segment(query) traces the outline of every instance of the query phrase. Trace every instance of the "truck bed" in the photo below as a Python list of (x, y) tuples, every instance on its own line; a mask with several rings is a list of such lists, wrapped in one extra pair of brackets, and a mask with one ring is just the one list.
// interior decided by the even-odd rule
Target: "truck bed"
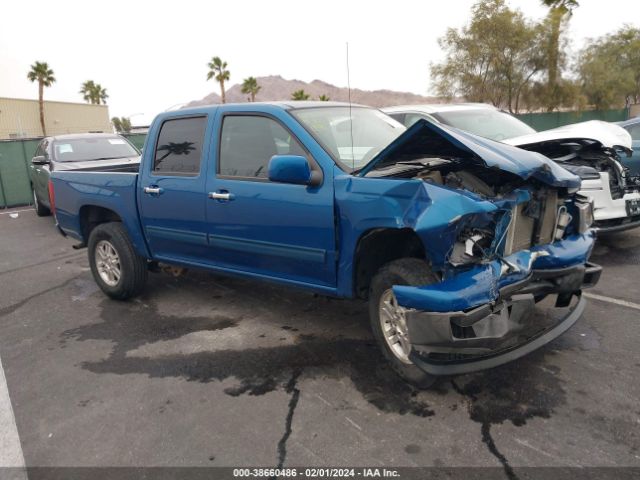
[(138, 210), (136, 196), (136, 191), (138, 176), (138, 165), (132, 165), (128, 168), (135, 168), (135, 171), (116, 167), (115, 171), (111, 171), (111, 167), (104, 167), (99, 171), (92, 170), (56, 171), (52, 172), (51, 179), (53, 184), (56, 219), (59, 227), (63, 233), (77, 239), (82, 240), (82, 232), (83, 210), (89, 207), (100, 207), (115, 212), (124, 223), (134, 240), (143, 241), (138, 218)]

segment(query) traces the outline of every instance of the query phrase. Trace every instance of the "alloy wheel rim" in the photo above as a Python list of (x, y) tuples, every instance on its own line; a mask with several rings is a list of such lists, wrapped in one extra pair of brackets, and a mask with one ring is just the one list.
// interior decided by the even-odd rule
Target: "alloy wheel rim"
[(411, 348), (405, 314), (405, 310), (398, 303), (392, 289), (387, 289), (382, 295), (379, 302), (379, 319), (384, 338), (387, 345), (393, 354), (402, 362), (406, 364), (414, 363), (409, 359), (409, 355)]
[(122, 275), (121, 269), (121, 265), (118, 253), (110, 242), (106, 240), (102, 240), (97, 243), (95, 250), (95, 260), (98, 273), (101, 279), (109, 286), (113, 287), (118, 284)]

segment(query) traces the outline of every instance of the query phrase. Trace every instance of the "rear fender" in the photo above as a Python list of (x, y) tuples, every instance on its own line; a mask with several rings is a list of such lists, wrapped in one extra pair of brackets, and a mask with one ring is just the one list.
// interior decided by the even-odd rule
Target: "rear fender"
[(137, 174), (85, 172), (60, 172), (54, 174), (52, 178), (56, 197), (56, 211), (58, 224), (64, 233), (85, 243), (88, 241), (82, 230), (80, 213), (82, 208), (98, 207), (111, 211), (120, 218), (138, 254), (147, 258), (151, 258), (139, 222), (135, 187)]

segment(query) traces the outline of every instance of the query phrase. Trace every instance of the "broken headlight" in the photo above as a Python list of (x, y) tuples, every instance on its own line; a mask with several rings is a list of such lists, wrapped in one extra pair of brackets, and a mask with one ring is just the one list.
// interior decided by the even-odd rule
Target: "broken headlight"
[(493, 240), (493, 233), (487, 230), (475, 229), (465, 229), (459, 236), (454, 245), (448, 262), (455, 266), (459, 266), (473, 263), (477, 263), (489, 257)]
[(559, 207), (557, 211), (554, 232), (554, 240), (559, 240), (563, 238), (565, 233), (566, 227), (571, 223), (572, 217), (568, 212), (567, 208), (564, 205)]
[(578, 229), (579, 233), (584, 233), (591, 227), (594, 222), (593, 203), (591, 200), (587, 200), (585, 196), (584, 198), (577, 199), (575, 204), (578, 211), (579, 216), (578, 221)]

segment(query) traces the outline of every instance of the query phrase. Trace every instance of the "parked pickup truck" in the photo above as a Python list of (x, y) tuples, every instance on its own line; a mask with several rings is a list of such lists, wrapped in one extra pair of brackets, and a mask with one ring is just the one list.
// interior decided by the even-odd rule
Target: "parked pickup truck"
[[(580, 317), (586, 304), (580, 290), (597, 282), (601, 268), (588, 262), (594, 242), (592, 204), (576, 195), (581, 179), (542, 155), (420, 120), (408, 129), (376, 109), (328, 102), (293, 102), (199, 107), (164, 113), (155, 118), (144, 146), (139, 172), (52, 172), (54, 208), (60, 230), (87, 246), (92, 273), (99, 287), (113, 299), (127, 299), (142, 291), (150, 264), (158, 262), (271, 281), (335, 297), (368, 299), (372, 331), (387, 359), (398, 373), (412, 383), (425, 387), (438, 375), (458, 374), (501, 365), (544, 345), (568, 329)], [(553, 315), (540, 315), (534, 305), (546, 297)]]

